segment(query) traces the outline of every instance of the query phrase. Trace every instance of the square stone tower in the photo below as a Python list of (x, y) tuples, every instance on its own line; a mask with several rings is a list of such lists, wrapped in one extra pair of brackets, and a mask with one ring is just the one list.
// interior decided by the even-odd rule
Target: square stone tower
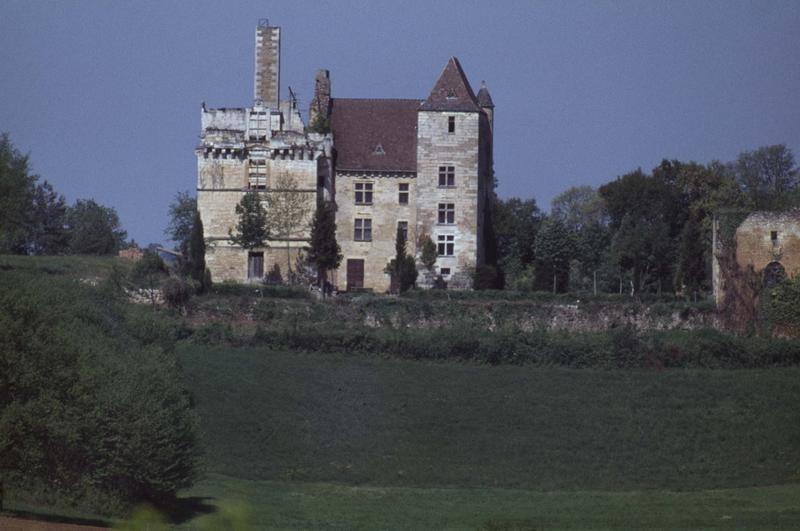
[(254, 100), (256, 106), (264, 106), (274, 110), (278, 109), (279, 105), (280, 77), (280, 27), (269, 26), (267, 20), (261, 20), (255, 32), (255, 63)]

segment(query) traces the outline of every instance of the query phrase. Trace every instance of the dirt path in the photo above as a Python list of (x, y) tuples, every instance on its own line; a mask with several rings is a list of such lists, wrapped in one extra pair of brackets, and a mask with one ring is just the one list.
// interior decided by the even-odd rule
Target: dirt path
[(32, 520), (18, 518), (0, 517), (0, 530), (5, 531), (103, 531), (108, 528), (101, 527), (89, 526)]

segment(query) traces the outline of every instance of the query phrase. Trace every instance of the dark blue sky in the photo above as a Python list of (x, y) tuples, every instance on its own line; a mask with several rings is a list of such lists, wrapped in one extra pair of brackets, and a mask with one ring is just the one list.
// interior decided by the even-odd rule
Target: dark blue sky
[(168, 204), (177, 191), (194, 189), (196, 176), (194, 148), (199, 136), (199, 106), (245, 106), (251, 104), (254, 28), (261, 17), (282, 28), (282, 89), (291, 84), (305, 110), (312, 93), (314, 73), (320, 68), (330, 69), (334, 97), (426, 97), (449, 56), (458, 56), (475, 89), (486, 79), (496, 106), (495, 166), (501, 196), (535, 197), (541, 207), (549, 207), (550, 199), (571, 185), (600, 184), (638, 167), (649, 170), (663, 158), (700, 161), (733, 160), (740, 151), (782, 142), (800, 156), (800, 1), (538, 2), (441, 1), (260, 2), (142, 2), (5, 0), (0, 15), (0, 131), (7, 131), (20, 150), (31, 153), (34, 170), (70, 199), (88, 196), (117, 209), (125, 227), (138, 242), (164, 241)]

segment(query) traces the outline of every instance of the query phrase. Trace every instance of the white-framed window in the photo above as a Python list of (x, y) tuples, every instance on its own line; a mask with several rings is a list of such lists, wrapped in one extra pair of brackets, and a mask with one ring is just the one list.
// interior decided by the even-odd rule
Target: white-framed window
[(405, 205), (409, 203), (409, 183), (398, 183), (398, 203)]
[(439, 187), (455, 187), (455, 170), (454, 166), (442, 165), (444, 166), (439, 166), (439, 176), (438, 183)]
[(354, 241), (372, 241), (372, 230), (371, 219), (365, 218), (356, 218), (354, 224)]
[(361, 205), (371, 205), (373, 202), (373, 183), (357, 182), (354, 183), (355, 197), (355, 203)]
[(438, 203), (438, 224), (455, 224), (455, 214), (454, 203)]
[(266, 189), (267, 181), (267, 168), (265, 159), (250, 159), (248, 166), (248, 187), (251, 189), (256, 189), (261, 190)]
[(398, 225), (397, 223), (398, 228), (402, 233), (405, 240), (408, 241), (408, 221), (398, 221)]
[(440, 256), (454, 256), (454, 235), (450, 234), (441, 234), (437, 236), (437, 254)]

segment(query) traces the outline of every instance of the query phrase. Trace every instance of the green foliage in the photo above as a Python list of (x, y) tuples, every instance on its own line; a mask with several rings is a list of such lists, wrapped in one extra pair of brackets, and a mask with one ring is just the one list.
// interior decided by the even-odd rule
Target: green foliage
[(582, 228), (594, 225), (605, 225), (607, 216), (604, 200), (593, 187), (586, 185), (577, 187), (571, 187), (554, 198), (551, 203), (551, 216), (561, 222), (572, 231), (580, 232)]
[(336, 240), (336, 226), (334, 204), (326, 202), (318, 204), (312, 223), (310, 246), (308, 252), (308, 259), (315, 264), (322, 277), (326, 271), (338, 268), (342, 259), (341, 249)]
[(21, 154), (10, 141), (8, 134), (0, 134), (0, 252), (21, 254), (25, 252), (25, 242), (28, 230), (29, 212), (33, 197), (36, 177), (29, 173), (28, 157)]
[(576, 248), (574, 235), (564, 224), (555, 218), (549, 217), (543, 221), (538, 231), (535, 246), (536, 261), (538, 277), (543, 283), (542, 287), (547, 288), (545, 282), (549, 283), (551, 288), (555, 292), (561, 292), (566, 291), (569, 277), (569, 264), (576, 254)]
[(199, 284), (199, 292), (206, 292), (211, 288), (210, 271), (206, 271), (205, 256), (205, 252), (206, 248), (205, 244), (203, 224), (199, 213), (196, 209), (193, 213), (193, 217), (188, 245), (189, 276)]
[(773, 288), (772, 288), (766, 313), (770, 321), (781, 333), (795, 337), (800, 337), (800, 274), (785, 280)]
[(63, 196), (55, 192), (49, 182), (45, 181), (36, 185), (34, 190), (29, 223), (27, 250), (29, 254), (38, 255), (56, 255), (66, 253), (70, 236), (65, 225), (66, 221), (67, 207)]
[(503, 200), (496, 198), (493, 205), (492, 214), (493, 232), (495, 239), (497, 262), (502, 278), (512, 280), (528, 266), (534, 264), (535, 254), (535, 242), (542, 216), (534, 199), (523, 200), (518, 198)]
[(418, 275), (415, 259), (406, 252), (406, 236), (399, 225), (396, 232), (396, 239), (395, 246), (396, 256), (386, 265), (385, 272), (391, 275), (392, 279), (392, 290), (395, 292), (404, 293), (414, 286)]
[(486, 264), (476, 267), (473, 277), (473, 289), (477, 290), (498, 289), (500, 286), (500, 280), (498, 275), (497, 268), (491, 265)]
[(421, 248), (421, 256), (420, 258), (421, 262), (427, 270), (432, 272), (435, 264), (438, 258), (437, 248), (430, 236), (426, 234), (422, 237)]
[(193, 235), (193, 231), (199, 217), (197, 214), (197, 203), (196, 198), (192, 197), (187, 190), (176, 194), (174, 200), (169, 206), (169, 216), (170, 220), (168, 225), (164, 232), (167, 235), (177, 244), (183, 258), (187, 260), (191, 261), (190, 250), (190, 246)]
[(124, 246), (127, 235), (126, 231), (122, 230), (117, 213), (113, 208), (102, 206), (91, 199), (85, 200), (78, 199), (73, 206), (69, 207), (66, 218), (68, 230), (70, 234), (69, 247), (69, 253), (74, 254), (107, 255), (114, 254)]
[(197, 282), (192, 281), (188, 281), (182, 278), (176, 277), (168, 277), (162, 284), (161, 288), (165, 302), (173, 309), (184, 309), (192, 297), (198, 290)]
[(784, 145), (779, 144), (761, 147), (755, 150), (742, 152), (734, 165), (736, 177), (741, 186), (750, 207), (755, 210), (777, 210), (799, 205), (792, 201), (798, 186), (798, 169), (795, 165), (794, 156), (791, 150)]
[(309, 129), (313, 132), (321, 134), (325, 134), (330, 133), (330, 119), (322, 114), (323, 113), (318, 113), (312, 121), (309, 127)]
[(25, 272), (10, 272), (0, 275), (0, 464), (7, 490), (75, 504), (111, 513), (135, 501), (173, 496), (177, 490), (191, 484), (197, 471), (196, 421), (182, 383), (177, 359), (168, 348), (175, 340), (167, 321), (139, 308), (130, 308), (107, 292), (89, 288), (65, 277), (33, 275)]
[(266, 246), (266, 243), (269, 236), (269, 229), (267, 223), (267, 215), (257, 191), (250, 191), (245, 193), (235, 209), (238, 219), (235, 230), (229, 231), (229, 237), (232, 243), (245, 249), (250, 250)]

